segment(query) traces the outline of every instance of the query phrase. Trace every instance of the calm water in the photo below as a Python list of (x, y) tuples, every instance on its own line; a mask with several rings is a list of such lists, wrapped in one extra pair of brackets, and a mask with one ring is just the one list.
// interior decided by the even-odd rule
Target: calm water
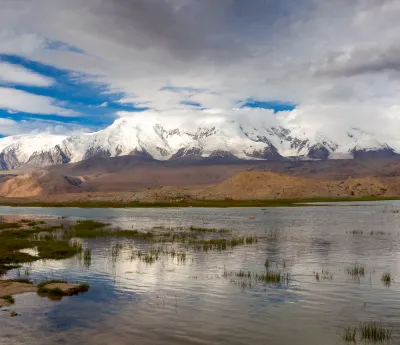
[[(122, 345), (141, 344), (343, 344), (340, 335), (344, 327), (358, 324), (365, 321), (377, 321), (393, 329), (393, 343), (400, 343), (400, 222), (399, 205), (395, 202), (385, 205), (346, 207), (342, 206), (324, 207), (254, 209), (152, 209), (0, 208), (0, 215), (13, 214), (25, 214), (103, 220), (126, 229), (149, 229), (155, 226), (192, 226), (234, 229), (237, 233), (261, 236), (276, 236), (276, 240), (261, 240), (255, 245), (235, 248), (232, 252), (188, 252), (186, 263), (167, 257), (150, 265), (130, 258), (133, 249), (145, 246), (141, 240), (100, 239), (83, 241), (84, 246), (92, 249), (91, 266), (86, 265), (77, 257), (62, 261), (36, 262), (28, 266), (31, 279), (65, 278), (71, 281), (88, 281), (92, 287), (88, 293), (54, 302), (33, 294), (18, 295), (13, 309), (21, 315), (11, 319), (8, 312), (0, 311), (0, 344), (87, 344), (91, 345), (114, 344)], [(250, 270), (255, 273), (264, 271), (264, 262), (268, 256), (272, 267), (292, 274), (290, 284), (241, 286), (241, 278), (224, 278), (224, 271)], [(358, 280), (347, 275), (347, 268), (359, 263), (365, 267), (365, 276)], [(383, 272), (391, 272), (395, 281), (387, 288), (380, 280)], [(333, 279), (316, 281), (315, 272), (323, 271), (333, 273)], [(15, 276), (18, 272), (12, 271), (9, 276)], [(386, 233), (377, 235), (378, 230)]]

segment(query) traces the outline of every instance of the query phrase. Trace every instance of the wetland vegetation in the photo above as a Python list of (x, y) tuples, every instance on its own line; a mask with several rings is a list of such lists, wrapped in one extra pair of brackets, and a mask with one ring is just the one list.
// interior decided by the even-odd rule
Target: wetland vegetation
[[(333, 255), (335, 239), (327, 232), (320, 237), (314, 234), (307, 233), (308, 229), (299, 228), (291, 233), (278, 222), (267, 228), (261, 220), (255, 227), (261, 215), (253, 210), (250, 214), (255, 217), (244, 216), (244, 231), (237, 230), (234, 223), (210, 222), (206, 219), (203, 223), (170, 222), (165, 225), (150, 222), (146, 227), (124, 226), (124, 222), (115, 223), (105, 216), (106, 221), (92, 220), (70, 221), (60, 217), (57, 224), (33, 219), (0, 223), (0, 265), (3, 274), (13, 277), (13, 281), (30, 285), (39, 296), (55, 300), (90, 290), (87, 300), (96, 299), (121, 285), (120, 294), (132, 284), (143, 294), (144, 287), (151, 284), (151, 288), (164, 284), (174, 289), (163, 294), (157, 293), (156, 301), (149, 304), (153, 308), (159, 306), (167, 314), (170, 307), (167, 302), (172, 298), (176, 315), (180, 312), (180, 306), (187, 302), (185, 295), (195, 293), (195, 300), (201, 300), (205, 294), (224, 309), (229, 304), (235, 307), (238, 299), (243, 303), (250, 303), (256, 312), (262, 308), (271, 308), (267, 315), (274, 315), (278, 305), (287, 302), (288, 307), (300, 302), (295, 298), (302, 289), (313, 289), (311, 295), (330, 294), (330, 290), (351, 289), (355, 287), (353, 277), (360, 285), (360, 278), (367, 274), (384, 290), (392, 291), (397, 288), (389, 265), (385, 273), (360, 256), (344, 259)], [(367, 342), (383, 342), (392, 339), (392, 330), (385, 320), (381, 323), (362, 322), (355, 326), (343, 327), (340, 323), (335, 325), (336, 337), (350, 343)], [(359, 243), (374, 240), (369, 235), (376, 235), (381, 244), (391, 241), (397, 241), (397, 235), (387, 236), (391, 229), (379, 228), (377, 229), (355, 227), (336, 230), (345, 242)], [(64, 260), (71, 266), (78, 265), (74, 275), (61, 265), (54, 264), (53, 273), (41, 275), (39, 279), (35, 270), (46, 265), (46, 261), (41, 264), (39, 260)], [(95, 277), (101, 277), (103, 268), (110, 268), (112, 278), (100, 284), (91, 276), (91, 272), (101, 272)], [(0, 298), (13, 308), (20, 304), (19, 299), (8, 293)], [(370, 307), (365, 305), (365, 314), (349, 321), (370, 320)], [(226, 300), (215, 299), (221, 295), (219, 288), (225, 288)], [(87, 283), (74, 283), (78, 277), (88, 278)], [(295, 227), (299, 222), (300, 218), (291, 220), (291, 226)], [(110, 283), (114, 278), (117, 284), (110, 289)], [(384, 217), (397, 216), (397, 213), (388, 213)], [(86, 295), (81, 295), (76, 300), (84, 301)], [(133, 292), (130, 302), (137, 303)], [(331, 264), (332, 257), (341, 264)], [(361, 285), (367, 282), (366, 278), (361, 280)], [(264, 214), (264, 221), (271, 215)], [(346, 237), (345, 232), (354, 235)], [(58, 275), (58, 269), (65, 273)], [(171, 274), (173, 278), (163, 279)], [(40, 282), (36, 287), (32, 282)], [(209, 292), (203, 288), (208, 285)], [(315, 312), (313, 305), (309, 310)], [(21, 266), (21, 270), (12, 270)], [(334, 311), (335, 306), (328, 305)], [(360, 299), (366, 298), (364, 293)]]
[[(43, 222), (22, 220), (18, 223), (3, 223), (3, 229), (0, 233), (0, 273), (5, 274), (8, 270), (18, 268), (23, 263), (36, 261), (42, 259), (49, 259), (62, 260), (81, 253), (86, 266), (90, 266), (91, 260), (91, 252), (89, 248), (83, 249), (80, 243), (73, 240), (78, 239), (107, 238), (136, 239), (145, 241), (150, 244), (161, 243), (181, 243), (198, 251), (206, 252), (215, 250), (220, 251), (231, 250), (238, 246), (251, 245), (258, 242), (258, 238), (254, 236), (235, 236), (228, 229), (202, 228), (190, 226), (186, 228), (156, 228), (151, 231), (125, 230), (114, 228), (110, 224), (92, 220), (77, 221), (67, 226), (61, 225), (49, 227)], [(170, 255), (182, 261), (187, 254), (175, 251), (157, 250), (152, 248), (147, 252), (139, 252), (132, 254), (132, 258), (136, 257), (150, 264), (158, 260), (160, 255)], [(34, 256), (22, 251), (33, 248), (37, 250), (38, 255)], [(206, 235), (214, 237), (205, 239)], [(201, 234), (202, 239), (198, 239)]]
[(376, 322), (364, 322), (357, 326), (349, 326), (345, 328), (341, 338), (347, 343), (355, 343), (358, 341), (361, 343), (386, 343), (392, 339), (392, 330)]
[(347, 273), (352, 276), (355, 277), (357, 277), (364, 276), (365, 272), (365, 270), (363, 266), (355, 265), (355, 266), (348, 268), (347, 269)]
[(390, 197), (372, 196), (370, 197), (344, 197), (296, 199), (278, 199), (256, 200), (199, 200), (181, 201), (159, 202), (131, 202), (95, 201), (87, 200), (63, 202), (41, 202), (33, 201), (29, 202), (13, 201), (15, 202), (0, 203), (0, 206), (29, 207), (55, 207), (59, 208), (66, 207), (91, 208), (183, 208), (187, 207), (208, 208), (246, 207), (304, 207), (311, 203), (351, 202), (356, 201), (384, 201), (399, 200), (400, 198), (396, 197)]

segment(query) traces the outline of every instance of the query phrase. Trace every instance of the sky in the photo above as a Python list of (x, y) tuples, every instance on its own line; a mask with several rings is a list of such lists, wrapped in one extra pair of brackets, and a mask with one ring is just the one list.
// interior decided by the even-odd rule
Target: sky
[(147, 116), (155, 113), (162, 117), (202, 118), (215, 114), (226, 117), (251, 117), (253, 108), (257, 115), (304, 128), (329, 132), (341, 132), (353, 127), (396, 137), (400, 115), (400, 1), (394, 0), (104, 0), (0, 0), (0, 136), (45, 132), (67, 135), (100, 130), (122, 116)]

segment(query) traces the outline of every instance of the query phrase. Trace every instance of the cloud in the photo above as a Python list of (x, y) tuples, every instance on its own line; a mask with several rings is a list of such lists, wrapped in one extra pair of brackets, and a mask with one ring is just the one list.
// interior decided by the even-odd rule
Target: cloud
[[(389, 128), (388, 114), (399, 105), (398, 92), (400, 88), (398, 56), (400, 52), (398, 41), (400, 33), (400, 2), (393, 0), (334, 0), (330, 1), (308, 0), (254, 0), (250, 1), (236, 0), (71, 0), (0, 0), (0, 53), (17, 55), (65, 70), (80, 77), (76, 80), (104, 84), (108, 92), (123, 93), (121, 103), (142, 104), (165, 116), (206, 116), (206, 112), (193, 112), (190, 104), (198, 103), (210, 113), (222, 113), (227, 117), (239, 116), (235, 110), (238, 103), (250, 99), (279, 101), (296, 104), (297, 108), (291, 115), (295, 117), (297, 123), (309, 128), (337, 122), (335, 129), (338, 133), (357, 123), (367, 127)], [(47, 99), (41, 113), (49, 113), (48, 106), (62, 108), (56, 101)], [(274, 114), (264, 113), (274, 121)], [(240, 116), (252, 116), (241, 111)]]
[(0, 135), (6, 136), (13, 135), (19, 135), (35, 133), (44, 133), (66, 135), (66, 134), (71, 135), (77, 134), (90, 131), (83, 126), (78, 125), (70, 123), (62, 123), (57, 121), (53, 121), (37, 119), (30, 119), (18, 121), (14, 120), (10, 118), (0, 118)]
[(20, 66), (5, 62), (0, 62), (0, 83), (4, 83), (20, 84), (29, 86), (46, 87), (53, 85), (56, 82), (51, 78), (41, 75), (21, 66)]
[(372, 74), (400, 72), (400, 62), (399, 58), (400, 54), (400, 45), (391, 45), (386, 47), (381, 45), (374, 44), (373, 46), (362, 47), (357, 47), (343, 52), (339, 52), (327, 58), (324, 64), (316, 73), (340, 77), (348, 77), (365, 74)]
[(78, 116), (79, 114), (72, 110), (66, 109), (58, 105), (56, 100), (50, 97), (40, 96), (23, 91), (10, 88), (0, 87), (0, 108), (12, 111), (44, 115), (56, 115), (68, 117)]

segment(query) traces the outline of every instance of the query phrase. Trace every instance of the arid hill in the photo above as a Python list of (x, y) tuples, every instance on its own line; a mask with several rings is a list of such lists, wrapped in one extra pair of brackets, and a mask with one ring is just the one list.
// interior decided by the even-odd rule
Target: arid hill
[(79, 185), (83, 182), (78, 178), (74, 177), (70, 177), (55, 173), (51, 173), (47, 171), (38, 171), (6, 178), (0, 184), (0, 196), (12, 198), (25, 198), (48, 195), (51, 194), (76, 193), (81, 191)]
[(74, 164), (54, 167), (45, 170), (4, 175), (0, 179), (0, 196), (8, 198), (37, 198), (56, 201), (61, 200), (109, 200), (125, 202), (132, 201), (155, 201), (209, 199), (263, 199), (380, 196), (400, 196), (400, 162), (399, 158), (335, 161), (262, 162), (258, 161), (220, 161), (210, 160), (196, 161), (178, 160), (174, 162), (159, 162), (145, 158), (127, 157), (92, 159)]

